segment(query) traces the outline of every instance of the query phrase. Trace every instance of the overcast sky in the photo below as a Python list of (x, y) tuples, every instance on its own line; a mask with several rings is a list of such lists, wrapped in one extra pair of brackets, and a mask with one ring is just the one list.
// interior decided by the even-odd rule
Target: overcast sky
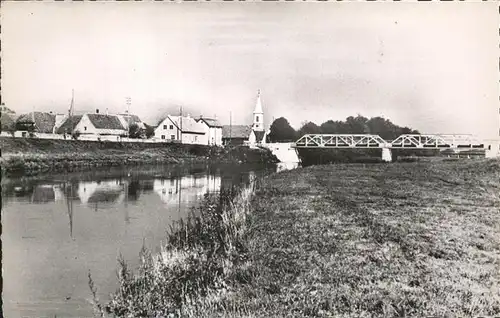
[(306, 119), (320, 124), (328, 119), (340, 120), (359, 113), (368, 117), (382, 115), (396, 123), (431, 133), (471, 133), (488, 138), (497, 137), (499, 124), (498, 53), (498, 4), (494, 2), (454, 3), (253, 3), (79, 2), (9, 2), (2, 3), (2, 102), (19, 113), (35, 110), (67, 112), (74, 87), (76, 112), (109, 108), (110, 113), (126, 110), (125, 97), (132, 97), (131, 111), (152, 124), (165, 111), (177, 111), (180, 105), (193, 115), (216, 116), (228, 125), (230, 110), (234, 124), (250, 124), (257, 92), (261, 88), (266, 125), (274, 118), (285, 116), (296, 129)]

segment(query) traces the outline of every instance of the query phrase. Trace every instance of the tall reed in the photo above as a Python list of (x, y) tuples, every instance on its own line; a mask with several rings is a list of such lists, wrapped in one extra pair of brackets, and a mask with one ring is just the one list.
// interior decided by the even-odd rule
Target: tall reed
[(255, 189), (255, 183), (253, 179), (248, 187), (242, 188), (234, 187), (223, 189), (217, 194), (206, 194), (200, 206), (192, 211), (186, 219), (175, 223), (170, 227), (166, 243), (158, 254), (152, 255), (145, 247), (140, 251), (140, 267), (133, 272), (121, 257), (118, 263), (118, 272), (119, 288), (104, 307), (107, 313), (119, 317), (158, 317), (199, 316), (201, 312), (208, 310), (215, 311), (223, 310), (227, 305), (226, 296), (235, 285), (248, 282), (250, 275), (242, 275), (249, 266), (245, 236), (247, 216), (250, 210), (250, 201)]

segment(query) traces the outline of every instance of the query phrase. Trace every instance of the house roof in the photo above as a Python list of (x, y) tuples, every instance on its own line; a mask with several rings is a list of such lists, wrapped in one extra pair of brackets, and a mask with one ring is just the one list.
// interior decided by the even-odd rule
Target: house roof
[(221, 123), (216, 119), (201, 117), (196, 120), (199, 122), (203, 122), (209, 127), (221, 128), (223, 127)]
[(49, 113), (43, 112), (29, 112), (31, 113), (21, 115), (17, 120), (18, 123), (33, 123), (34, 121), (36, 131), (42, 133), (52, 133), (55, 123), (55, 115)]
[(253, 131), (255, 135), (256, 139), (257, 142), (261, 142), (263, 139), (265, 135), (265, 132), (263, 131)]
[[(174, 123), (177, 128), (179, 129), (184, 133), (191, 133), (204, 134), (205, 132), (201, 123), (197, 122), (194, 118), (190, 117), (172, 116), (169, 115), (170, 121)], [(181, 121), (182, 118), (182, 123)]]
[(80, 121), (82, 117), (82, 115), (75, 115), (68, 118), (62, 123), (62, 124), (56, 131), (57, 134), (72, 133), (75, 128)]
[(136, 124), (142, 123), (141, 119), (137, 115), (125, 114), (120, 114), (127, 122), (130, 125), (135, 123)]
[(104, 129), (121, 130), (125, 130), (119, 119), (116, 115), (94, 114), (87, 114), (87, 116), (96, 129)]
[(244, 138), (248, 139), (250, 135), (251, 131), (251, 125), (234, 125), (230, 126), (225, 124), (222, 128), (222, 138)]

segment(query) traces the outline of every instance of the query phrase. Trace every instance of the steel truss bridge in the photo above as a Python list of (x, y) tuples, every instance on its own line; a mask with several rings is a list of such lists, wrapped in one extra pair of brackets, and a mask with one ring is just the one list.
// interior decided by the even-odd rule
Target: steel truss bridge
[(456, 134), (404, 134), (391, 141), (387, 141), (383, 139), (378, 135), (368, 134), (307, 134), (296, 141), (292, 148), (357, 148), (366, 149), (371, 148), (394, 149), (444, 149), (448, 148), (453, 149), (485, 149), (484, 143), (481, 142), (472, 135)]

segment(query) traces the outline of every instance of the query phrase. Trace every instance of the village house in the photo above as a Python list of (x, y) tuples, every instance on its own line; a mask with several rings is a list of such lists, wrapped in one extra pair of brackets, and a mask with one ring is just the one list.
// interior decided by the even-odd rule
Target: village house
[(252, 131), (252, 127), (249, 125), (224, 125), (222, 129), (222, 139), (223, 145), (240, 145), (247, 144), (249, 140), (250, 135)]
[(201, 124), (203, 125), (204, 129), (206, 135), (207, 145), (215, 145), (219, 146), (222, 145), (222, 129), (223, 127), (217, 119), (208, 118), (200, 116), (196, 121)]
[(135, 124), (139, 127), (138, 128), (143, 130), (146, 128), (145, 125), (139, 117), (139, 116), (127, 113), (123, 114), (119, 114), (118, 116), (123, 126), (128, 130), (130, 126), (130, 125)]
[(61, 134), (72, 135), (75, 130), (75, 128), (80, 121), (83, 115), (75, 115), (71, 116), (66, 116), (60, 125), (56, 127), (55, 133), (57, 134)]
[(16, 122), (16, 130), (23, 131), (31, 131), (41, 133), (53, 133), (53, 129), (55, 125), (55, 115), (51, 113), (43, 112), (38, 112), (37, 111), (24, 114), (19, 117)]
[(190, 116), (174, 116), (168, 115), (156, 128), (154, 132), (154, 138), (163, 141), (179, 142), (185, 144), (201, 144), (203, 145), (208, 144), (207, 137), (205, 131), (204, 124), (198, 122)]
[(100, 114), (96, 110), (96, 113), (87, 114), (68, 117), (62, 125), (57, 129), (57, 133), (67, 134), (78, 133), (82, 135), (107, 136), (115, 136), (119, 137), (128, 135), (128, 130), (123, 125), (118, 115)]

